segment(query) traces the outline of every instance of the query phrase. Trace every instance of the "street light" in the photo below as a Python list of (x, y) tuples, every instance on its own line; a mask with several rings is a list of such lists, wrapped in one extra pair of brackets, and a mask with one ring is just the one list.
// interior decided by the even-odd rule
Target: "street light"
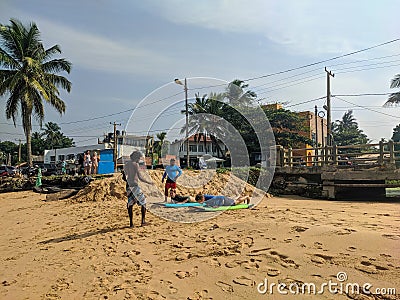
[(182, 85), (184, 86), (185, 96), (185, 104), (186, 122), (186, 141), (187, 147), (186, 145), (187, 157), (187, 166), (189, 169), (190, 163), (189, 149), (189, 145), (188, 126), (188, 101), (187, 90), (188, 92), (187, 84), (187, 80), (185, 77), (184, 84), (178, 79), (177, 78), (174, 80), (176, 84)]

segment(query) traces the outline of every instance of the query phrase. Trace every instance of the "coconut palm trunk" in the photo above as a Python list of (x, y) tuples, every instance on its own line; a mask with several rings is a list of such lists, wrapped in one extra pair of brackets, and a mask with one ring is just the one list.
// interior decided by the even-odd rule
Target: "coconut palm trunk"
[(32, 130), (31, 121), (31, 114), (27, 113), (25, 114), (27, 115), (23, 116), (24, 122), (23, 120), (24, 127), (23, 125), (26, 139), (27, 151), (27, 156), (29, 165), (32, 166), (33, 162), (31, 144), (31, 128)]

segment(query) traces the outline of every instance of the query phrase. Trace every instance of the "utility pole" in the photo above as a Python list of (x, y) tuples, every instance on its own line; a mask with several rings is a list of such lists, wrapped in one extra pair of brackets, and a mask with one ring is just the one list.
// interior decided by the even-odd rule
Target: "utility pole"
[(112, 124), (111, 122), (109, 123), (113, 125), (114, 142), (113, 145), (113, 149), (114, 165), (114, 169), (116, 173), (117, 171), (117, 141), (118, 141), (116, 133), (116, 125), (121, 126), (121, 124), (118, 124), (114, 122)]
[(325, 66), (325, 71), (327, 74), (327, 146), (332, 146), (332, 137), (331, 118), (331, 102), (330, 83), (330, 78), (331, 76), (334, 77), (334, 75), (330, 70), (329, 72)]
[(189, 143), (188, 126), (188, 92), (187, 83), (187, 79), (185, 78), (184, 88), (185, 92), (185, 102), (186, 112), (185, 110), (186, 116), (186, 130), (187, 148), (187, 166), (189, 169), (190, 165), (190, 161), (189, 148)]
[(188, 126), (188, 93), (187, 80), (185, 77), (184, 84), (178, 79), (176, 79), (174, 80), (176, 84), (182, 85), (184, 86), (185, 98), (185, 104), (186, 122), (186, 143), (187, 161), (187, 165), (188, 169), (190, 166), (190, 162), (189, 145)]
[(320, 160), (318, 158), (318, 109), (316, 104), (315, 106), (315, 155), (316, 155), (314, 159), (316, 161)]

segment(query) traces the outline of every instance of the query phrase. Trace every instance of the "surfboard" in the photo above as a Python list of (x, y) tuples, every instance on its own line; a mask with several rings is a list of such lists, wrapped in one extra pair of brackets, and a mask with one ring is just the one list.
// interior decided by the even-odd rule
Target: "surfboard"
[(180, 207), (190, 207), (203, 206), (203, 204), (202, 203), (194, 202), (188, 202), (186, 203), (165, 203), (164, 206), (167, 207), (179, 208)]
[(211, 207), (203, 207), (201, 208), (205, 211), (222, 211), (231, 210), (246, 209), (250, 208), (254, 206), (254, 204), (237, 204), (239, 205), (229, 206)]

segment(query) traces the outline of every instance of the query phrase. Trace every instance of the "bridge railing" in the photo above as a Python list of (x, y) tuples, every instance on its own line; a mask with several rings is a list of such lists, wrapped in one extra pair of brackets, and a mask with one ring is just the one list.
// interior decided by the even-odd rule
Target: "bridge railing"
[(335, 145), (322, 147), (311, 147), (294, 149), (281, 146), (276, 146), (276, 152), (277, 156), (276, 161), (276, 166), (310, 166), (338, 165), (349, 166), (381, 166), (387, 164), (395, 165), (400, 163), (400, 150), (395, 150), (395, 145), (400, 145), (400, 142), (392, 142), (394, 141), (385, 142), (381, 142), (374, 144), (364, 144), (340, 146)]

